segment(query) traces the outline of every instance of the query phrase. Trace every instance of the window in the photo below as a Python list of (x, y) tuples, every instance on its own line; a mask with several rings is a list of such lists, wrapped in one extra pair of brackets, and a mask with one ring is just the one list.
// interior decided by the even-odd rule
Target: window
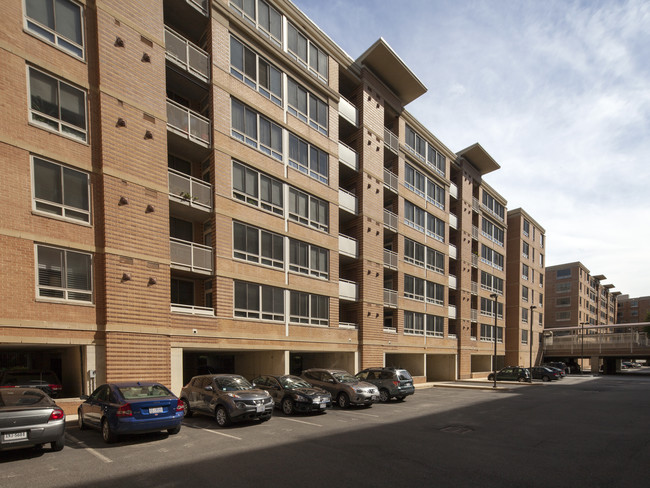
[(328, 105), (305, 89), (293, 79), (288, 78), (287, 84), (288, 112), (324, 135), (328, 135)]
[[(494, 317), (494, 300), (490, 298), (485, 297), (481, 297), (481, 314), (487, 316)], [(502, 319), (503, 315), (503, 303), (497, 302), (497, 317)]]
[(294, 188), (289, 188), (289, 219), (305, 225), (307, 225), (326, 232), (328, 231), (328, 203), (315, 197)]
[(444, 337), (444, 317), (427, 314), (426, 317), (426, 335), (434, 337)]
[(426, 214), (427, 218), (427, 227), (426, 234), (431, 237), (444, 243), (445, 237), (445, 222), (438, 218), (427, 212)]
[(233, 252), (235, 258), (274, 267), (280, 269), (284, 269), (284, 240), (283, 236), (237, 222), (233, 222)]
[(426, 178), (424, 174), (420, 172), (406, 162), (405, 167), (405, 186), (412, 191), (424, 198), (425, 196)]
[(296, 323), (314, 325), (328, 325), (329, 321), (329, 301), (328, 297), (319, 295), (311, 294), (304, 292), (290, 291), (290, 321)]
[(428, 281), (426, 281), (426, 302), (442, 306), (444, 303), (444, 286), (440, 284)]
[(539, 265), (543, 267), (544, 265), (544, 255), (540, 253), (539, 256)]
[(411, 150), (411, 152), (421, 160), (424, 161), (426, 160), (426, 142), (418, 133), (413, 130), (410, 126), (406, 125), (405, 128), (405, 136), (406, 144), (407, 148)]
[(571, 271), (570, 267), (565, 269), (561, 269), (556, 271), (556, 277), (557, 279), (561, 279), (570, 278), (571, 276)]
[(526, 242), (522, 242), (522, 254), (524, 258), (528, 258), (529, 256), (529, 244)]
[(314, 276), (327, 279), (329, 275), (329, 254), (328, 250), (323, 248), (300, 241), (291, 239), (290, 244), (290, 253), (289, 270), (295, 272)]
[(411, 335), (424, 335), (424, 314), (410, 311), (404, 311), (404, 333)]
[(540, 271), (539, 276), (539, 286), (542, 287), (543, 287), (544, 283), (544, 276)]
[(525, 219), (523, 221), (523, 234), (525, 237), (529, 237), (530, 229), (530, 222)]
[(37, 294), (38, 298), (61, 300), (76, 302), (92, 302), (93, 297), (92, 282), (92, 258), (90, 254), (78, 252), (41, 245), (36, 245), (38, 283)]
[[(494, 326), (489, 324), (481, 324), (481, 341), (486, 342), (494, 342)], [(497, 343), (501, 343), (503, 340), (503, 327), (497, 327)]]
[[(503, 247), (504, 243), (504, 230), (500, 227), (496, 225), (490, 220), (483, 217), (482, 220), (482, 235), (486, 237), (490, 240), (494, 242)], [(524, 243), (526, 247), (528, 245)]]
[(288, 23), (287, 51), (295, 60), (323, 82), (327, 82), (328, 78), (328, 56), (320, 49), (309, 40), (290, 23)]
[(255, 318), (264, 320), (279, 321), (284, 321), (284, 290), (280, 288), (252, 283), (235, 281), (234, 317)]
[(521, 315), (522, 323), (528, 323), (528, 309), (526, 308), (522, 308), (521, 311)]
[(440, 252), (426, 246), (426, 268), (439, 273), (444, 273), (444, 269), (445, 255)]
[(230, 54), (231, 74), (278, 105), (282, 107), (282, 72), (278, 69), (234, 37), (231, 37), (230, 44)]
[(90, 223), (90, 195), (89, 174), (71, 169), (32, 155), (33, 173), (34, 210), (61, 217), (76, 222)]
[(404, 201), (405, 217), (405, 224), (421, 232), (424, 232), (425, 226), (425, 216), (426, 212), (420, 208), (408, 201)]
[(445, 209), (445, 191), (443, 187), (439, 185), (431, 179), (427, 179), (427, 201), (428, 201), (437, 207), (443, 210)]
[(84, 59), (83, 26), (83, 15), (82, 6), (69, 0), (25, 0), (25, 23), (26, 29), (59, 48), (80, 58)]
[(571, 297), (558, 297), (560, 298), (556, 298), (556, 306), (559, 307), (567, 307), (571, 305)]
[(234, 198), (276, 214), (280, 216), (284, 216), (283, 195), (283, 183), (277, 180), (233, 160), (233, 194)]
[(528, 330), (524, 329), (522, 329), (521, 332), (521, 343), (524, 344), (528, 344)]
[(504, 221), (505, 207), (501, 204), (491, 195), (484, 190), (482, 193), (482, 199), (483, 207), (489, 212), (493, 215), (497, 217), (502, 221)]
[(289, 134), (289, 165), (317, 180), (328, 185), (329, 175), (329, 156), (327, 152), (323, 151), (299, 138), (293, 134)]
[(567, 311), (563, 312), (556, 312), (556, 320), (559, 321), (567, 321), (571, 319), (571, 313), (570, 311)]
[(504, 280), (500, 278), (494, 276), (484, 271), (481, 271), (481, 288), (503, 295), (503, 290)]
[(230, 5), (249, 22), (255, 26), (263, 35), (267, 37), (277, 45), (280, 46), (282, 37), (282, 15), (275, 9), (263, 0), (230, 0)]
[(522, 300), (526, 302), (528, 302), (529, 293), (529, 289), (525, 286), (522, 285)]
[(565, 282), (563, 283), (557, 283), (556, 286), (556, 293), (566, 293), (571, 291), (571, 282)]
[(522, 279), (527, 280), (529, 279), (529, 266), (525, 264), (522, 264)]
[(446, 161), (444, 156), (433, 148), (430, 144), (428, 144), (427, 159), (426, 163), (438, 173), (444, 177), (446, 173)]
[(503, 255), (499, 253), (484, 245), (481, 245), (481, 261), (499, 270), (503, 270), (504, 259)]
[(543, 234), (540, 234), (540, 245), (543, 249), (544, 248), (544, 244), (545, 238)]
[(172, 278), (170, 283), (171, 287), (171, 303), (176, 304), (192, 306), (195, 306), (194, 295), (194, 281), (182, 280)]
[(412, 240), (405, 237), (404, 240), (405, 249), (404, 250), (404, 261), (415, 265), (421, 267), (425, 267), (425, 246)]
[(236, 100), (232, 98), (232, 129), (231, 133), (233, 137), (253, 147), (278, 160), (282, 161), (282, 128)]
[(425, 280), (409, 275), (405, 275), (404, 280), (404, 296), (411, 299), (420, 301), (424, 301), (425, 297)]
[(35, 69), (29, 66), (30, 116), (30, 121), (44, 128), (60, 133), (65, 136), (85, 142), (87, 141), (86, 99), (86, 92), (76, 88), (69, 84)]

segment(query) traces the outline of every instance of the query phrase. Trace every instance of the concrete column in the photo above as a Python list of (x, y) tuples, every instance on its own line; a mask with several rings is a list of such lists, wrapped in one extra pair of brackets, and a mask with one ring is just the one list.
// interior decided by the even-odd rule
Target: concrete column
[(171, 382), (171, 391), (178, 396), (181, 392), (183, 386), (183, 349), (178, 347), (172, 347), (170, 351)]
[(593, 356), (591, 357), (590, 358), (590, 365), (592, 374), (595, 374), (599, 373), (600, 367), (600, 357), (598, 356)]

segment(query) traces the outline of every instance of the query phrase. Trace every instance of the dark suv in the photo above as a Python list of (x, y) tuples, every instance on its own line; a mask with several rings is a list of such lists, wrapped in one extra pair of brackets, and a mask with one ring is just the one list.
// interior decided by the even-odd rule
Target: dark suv
[(184, 405), (185, 415), (189, 417), (198, 412), (213, 416), (219, 426), (224, 427), (229, 425), (234, 421), (257, 419), (264, 421), (269, 420), (272, 416), (274, 405), (273, 399), (266, 391), (254, 388), (243, 376), (231, 374), (211, 374), (193, 377), (182, 390), (180, 397)]
[(347, 372), (342, 370), (313, 368), (303, 371), (301, 377), (314, 386), (319, 387), (329, 392), (340, 408), (346, 408), (351, 405), (363, 405), (367, 406), (371, 405), (378, 400), (378, 390), (373, 384), (361, 381)]
[(12, 387), (36, 388), (41, 390), (54, 399), (62, 393), (62, 385), (56, 374), (51, 371), (27, 370), (7, 370), (0, 373), (0, 387), (5, 388)]
[[(526, 382), (530, 381), (530, 371), (526, 368), (509, 366), (497, 371), (497, 381), (513, 381)], [(490, 373), (488, 377), (489, 382), (494, 380), (494, 373)]]
[(381, 402), (388, 402), (392, 397), (402, 401), (406, 396), (414, 394), (415, 389), (413, 384), (413, 380), (410, 374), (407, 370), (390, 367), (376, 367), (365, 369), (355, 375), (359, 380), (371, 383), (378, 387), (379, 391), (379, 398)]

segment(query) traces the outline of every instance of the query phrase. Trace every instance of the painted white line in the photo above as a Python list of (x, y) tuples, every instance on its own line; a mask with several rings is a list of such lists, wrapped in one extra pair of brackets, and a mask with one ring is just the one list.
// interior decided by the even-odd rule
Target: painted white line
[(277, 418), (288, 421), (296, 422), (304, 424), (309, 425), (320, 427), (323, 427), (321, 426), (323, 425), (310, 422), (300, 420), (296, 419), (289, 418), (283, 417), (277, 417)]
[(199, 428), (199, 430), (200, 430), (214, 434), (223, 436), (238, 440), (242, 440), (242, 438), (231, 435), (216, 431), (208, 429), (203, 428)]
[(357, 415), (371, 417), (379, 418), (381, 416), (372, 414), (357, 412), (356, 412), (348, 410), (344, 413), (347, 414)]
[(106, 463), (111, 463), (114, 461), (100, 453), (94, 449), (87, 446), (84, 442), (79, 440), (73, 436), (66, 432), (66, 437), (71, 439), (86, 450), (95, 456), (99, 459)]

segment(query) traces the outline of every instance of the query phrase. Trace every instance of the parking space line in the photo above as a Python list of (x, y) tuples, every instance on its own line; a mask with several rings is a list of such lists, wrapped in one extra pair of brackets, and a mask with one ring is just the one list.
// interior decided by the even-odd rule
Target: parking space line
[(66, 432), (66, 437), (71, 439), (86, 450), (99, 459), (106, 463), (111, 463), (114, 461), (100, 453), (93, 448), (90, 447), (82, 441), (79, 440), (73, 436)]
[(218, 435), (219, 435), (227, 437), (238, 440), (242, 440), (242, 438), (227, 434), (221, 432), (208, 429), (204, 428), (199, 428), (197, 429)]
[(291, 421), (314, 426), (323, 427), (321, 426), (323, 425), (314, 423), (301, 420), (283, 417), (276, 417), (287, 421)]
[(348, 414), (365, 416), (378, 418), (381, 416), (372, 414), (357, 412), (356, 412), (348, 410), (344, 413)]

